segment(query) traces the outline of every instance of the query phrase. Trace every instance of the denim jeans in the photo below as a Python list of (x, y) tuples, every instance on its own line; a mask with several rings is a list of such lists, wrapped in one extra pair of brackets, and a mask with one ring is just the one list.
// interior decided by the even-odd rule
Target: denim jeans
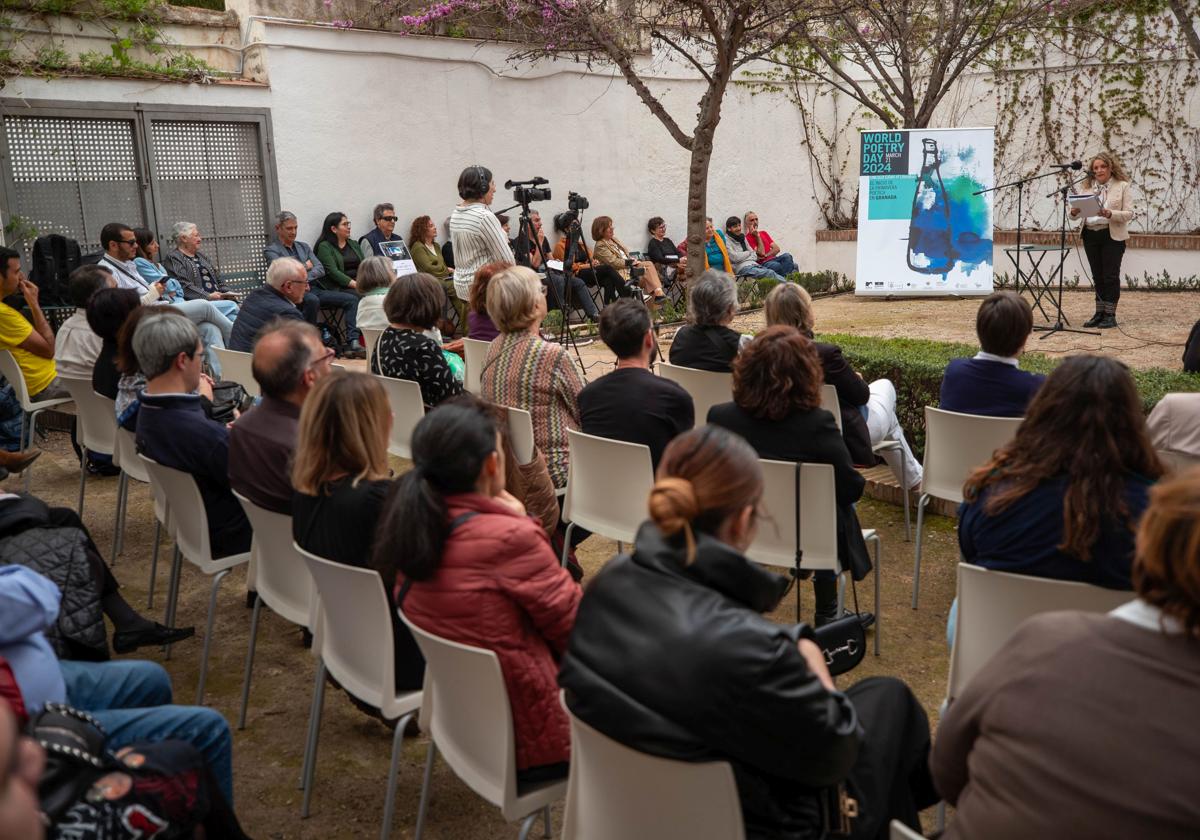
[(170, 304), (196, 324), (204, 347), (205, 359), (215, 379), (219, 380), (222, 374), (220, 363), (212, 349), (214, 347), (223, 349), (228, 347), (232, 329), (232, 322), (223, 315), (216, 304), (229, 302), (217, 302), (199, 299), (185, 301), (181, 300)]
[(231, 806), (233, 802), (232, 775), (232, 738), (229, 725), (221, 714), (207, 707), (173, 705), (171, 683), (168, 673), (158, 664), (143, 660), (117, 660), (106, 662), (81, 662), (62, 660), (60, 666), (65, 684), (67, 703), (94, 716), (108, 735), (107, 749), (113, 751), (138, 742), (177, 740), (187, 742), (200, 751)]
[(239, 310), (239, 305), (236, 301), (228, 300), (214, 300), (210, 302), (225, 318), (231, 322), (235, 321)]
[(766, 266), (752, 262), (748, 262), (737, 269), (737, 277), (747, 276), (757, 278), (762, 277), (768, 277), (783, 282), (785, 278)]
[(790, 274), (797, 271), (797, 267), (791, 254), (789, 253), (780, 253), (775, 257), (759, 264), (763, 267), (767, 268), (786, 278)]
[(556, 294), (551, 294), (548, 298), (548, 305), (552, 308), (556, 308), (559, 299), (570, 309), (576, 306), (580, 307), (589, 319), (597, 319), (599, 313), (583, 278), (573, 274), (569, 283), (571, 294), (571, 301), (567, 303), (564, 283), (565, 275), (557, 271), (549, 271), (544, 282), (553, 284)]

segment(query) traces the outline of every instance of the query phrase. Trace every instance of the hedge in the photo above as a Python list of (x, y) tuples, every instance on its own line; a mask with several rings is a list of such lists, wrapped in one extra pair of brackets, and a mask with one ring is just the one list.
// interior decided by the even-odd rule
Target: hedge
[[(973, 356), (978, 350), (976, 345), (901, 338), (885, 339), (844, 334), (818, 335), (818, 340), (839, 345), (847, 360), (868, 381), (887, 377), (895, 385), (898, 399), (897, 413), (910, 445), (918, 458), (922, 458), (924, 442), (924, 406), (938, 406), (943, 371), (952, 358)], [(1168, 392), (1200, 391), (1200, 375), (1157, 368), (1132, 371), (1146, 413)], [(1021, 358), (1021, 369), (1047, 374), (1061, 361), (1038, 353), (1026, 353)]]

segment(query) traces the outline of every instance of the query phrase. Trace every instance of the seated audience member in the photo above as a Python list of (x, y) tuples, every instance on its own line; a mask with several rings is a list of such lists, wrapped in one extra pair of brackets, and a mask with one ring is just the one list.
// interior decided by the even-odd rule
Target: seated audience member
[(760, 230), (758, 214), (750, 210), (744, 217), (744, 230), (746, 242), (755, 253), (759, 264), (786, 278), (798, 270), (791, 253), (781, 253), (779, 247), (765, 230)]
[(467, 166), (460, 174), (457, 187), (462, 203), (455, 207), (448, 223), (453, 251), (452, 258), (445, 261), (454, 267), (455, 295), (462, 300), (468, 300), (475, 272), (485, 264), (498, 261), (511, 262), (513, 257), (507, 238), (496, 216), (489, 207), (496, 192), (491, 170), (481, 166)]
[(714, 227), (711, 217), (706, 217), (705, 250), (705, 260), (706, 268), (722, 271), (728, 274), (733, 275), (734, 271), (729, 252), (727, 240), (724, 233)]
[[(372, 553), (379, 521), (392, 486), (387, 451), (393, 415), (384, 389), (372, 376), (335, 371), (317, 383), (301, 409), (296, 451), (291, 477), (295, 491), (292, 503), (293, 537), (303, 549), (328, 560), (360, 568), (374, 568)], [(418, 690), (423, 684), (424, 661), (411, 634), (396, 615), (393, 600), (394, 569), (389, 563), (386, 568), (378, 567), (390, 607), (394, 642), (394, 674), (396, 691)]]
[(683, 433), (667, 446), (649, 502), (650, 520), (639, 529), (632, 552), (610, 560), (585, 590), (559, 676), (570, 710), (584, 722), (632, 749), (673, 760), (731, 762), (747, 838), (831, 837), (821, 816), (831, 788), (845, 782), (859, 807), (850, 838), (885, 838), (892, 818), (919, 829), (918, 811), (936, 801), (928, 771), (929, 727), (924, 710), (902, 681), (886, 677), (866, 678), (842, 692), (836, 688), (808, 624), (787, 625), (764, 618), (788, 591), (788, 580), (747, 560), (743, 554), (754, 538), (761, 503), (764, 480), (754, 452), (742, 439), (714, 425)]
[(402, 237), (394, 232), (398, 219), (393, 205), (389, 203), (379, 203), (373, 209), (373, 220), (376, 227), (359, 239), (358, 244), (363, 257), (376, 256), (384, 256), (380, 243), (394, 241), (401, 241)]
[(1167, 470), (1173, 473), (1182, 472), (1200, 462), (1200, 393), (1167, 393), (1154, 407), (1147, 419), (1147, 429), (1153, 446)]
[(24, 722), (9, 704), (14, 701), (7, 692), (0, 694), (0, 792), (0, 836), (44, 840), (44, 817), (39, 803), (38, 788), (45, 766), (45, 752), (38, 743), (24, 734)]
[(446, 296), (457, 314), (459, 335), (465, 334), (468, 308), (465, 298), (460, 300), (455, 292), (452, 267), (448, 265), (443, 256), (442, 249), (436, 241), (437, 227), (430, 217), (426, 215), (417, 217), (413, 222), (410, 232), (409, 247), (417, 271), (432, 275), (442, 286)]
[[(593, 254), (595, 261), (610, 267), (619, 275), (624, 283), (630, 283), (630, 270), (627, 266), (627, 261), (631, 259), (629, 250), (615, 237), (613, 220), (606, 216), (598, 216), (592, 221)], [(638, 283), (646, 296), (653, 304), (660, 304), (666, 299), (657, 270), (652, 262), (638, 260), (634, 263), (644, 271)]]
[(582, 431), (588, 434), (649, 446), (653, 467), (657, 467), (666, 446), (673, 438), (694, 426), (694, 407), (692, 397), (674, 381), (652, 374), (650, 365), (657, 346), (649, 311), (639, 300), (623, 299), (605, 308), (600, 318), (600, 337), (617, 356), (617, 369), (585, 386), (578, 395)]
[[(760, 459), (833, 465), (834, 471), (839, 562), (843, 568), (851, 571), (855, 580), (861, 580), (872, 568), (854, 507), (862, 495), (866, 479), (857, 471), (831, 414), (821, 407), (822, 373), (814, 344), (793, 327), (773, 326), (758, 334), (735, 360), (733, 370), (733, 401), (711, 407), (706, 420), (738, 434), (755, 449)], [(815, 597), (815, 623), (819, 626), (837, 618), (837, 584), (833, 573), (816, 572), (812, 578)], [(790, 516), (792, 511), (772, 511), (774, 516)]]
[(946, 840), (1030, 837), (1082, 838), (1139, 837), (1173, 840), (1195, 837), (1200, 823), (1200, 802), (1193, 783), (1200, 775), (1200, 745), (1190, 721), (1200, 689), (1200, 529), (1200, 476), (1194, 471), (1154, 487), (1137, 533), (1133, 575), (1134, 599), (1109, 613), (1049, 612), (1028, 619), (970, 682), (943, 715), (930, 763), (937, 791), (956, 809), (943, 836)]
[(531, 210), (529, 214), (529, 223), (525, 225), (514, 241), (514, 251), (518, 263), (534, 269), (540, 273), (544, 270), (543, 258), (549, 258), (552, 251), (544, 232), (543, 223), (539, 211)]
[[(325, 269), (323, 277), (316, 279), (319, 289), (315, 291), (323, 306), (340, 306), (346, 329), (346, 345), (342, 347), (343, 352), (357, 351), (359, 334), (356, 323), (356, 316), (358, 301), (356, 277), (363, 255), (358, 244), (350, 238), (351, 224), (345, 213), (335, 212), (327, 215), (315, 247), (315, 253)], [(335, 298), (321, 292), (335, 292), (340, 294)]]
[(162, 282), (165, 287), (160, 300), (174, 304), (182, 304), (185, 300), (182, 286), (178, 280), (172, 277), (164, 266), (158, 262), (160, 247), (153, 232), (146, 228), (135, 228), (133, 232), (137, 243), (136, 256), (133, 262), (136, 271), (144, 279), (152, 283)]
[(446, 235), (441, 248), (442, 258), (452, 273), (455, 269), (452, 243), (450, 233), (450, 217), (447, 217), (442, 225)]
[(229, 483), (229, 432), (226, 426), (205, 416), (197, 391), (201, 380), (200, 346), (197, 332), (190, 322), (155, 312), (152, 317), (143, 317), (132, 338), (133, 349), (147, 382), (140, 399), (136, 431), (138, 451), (161, 464), (190, 474), (195, 478), (205, 508), (213, 559), (249, 551), (252, 532), (243, 510), (232, 494)]
[(1023, 351), (1032, 327), (1032, 311), (1029, 303), (1012, 291), (999, 291), (985, 298), (977, 311), (976, 329), (982, 350), (970, 359), (953, 359), (946, 367), (940, 391), (940, 409), (962, 413), (1006, 417), (1021, 417), (1045, 380), (1046, 376), (1020, 371), (1018, 357)]
[(390, 324), (380, 337), (371, 361), (372, 373), (417, 382), (420, 386), (423, 402), (430, 407), (447, 398), (462, 393), (463, 386), (452, 370), (438, 342), (423, 333), (435, 326), (442, 309), (444, 294), (440, 284), (431, 275), (419, 273), (396, 279), (384, 300), (384, 310)]
[(18, 310), (0, 300), (0, 350), (10, 351), (21, 370), (30, 400), (37, 401), (70, 397), (69, 393), (59, 380), (54, 360), (56, 343), (55, 335), (39, 304), (39, 288), (25, 278), (20, 265), (20, 256), (17, 251), (0, 246), (0, 299), (20, 293), (29, 309), (31, 320), (27, 320)]
[(413, 469), (401, 476), (380, 520), (374, 555), (378, 569), (394, 568), (397, 606), (414, 625), (452, 641), (491, 650), (498, 656), (512, 711), (518, 781), (528, 783), (566, 777), (570, 738), (567, 717), (559, 703), (556, 676), (580, 599), (580, 589), (560, 563), (543, 529), (506, 490), (504, 456), (497, 427), (490, 417), (468, 406), (446, 405), (434, 409), (417, 424), (412, 437)]
[(500, 224), (502, 230), (505, 237), (509, 243), (510, 250), (515, 259), (516, 251), (515, 239), (511, 236), (510, 217), (503, 213), (495, 213), (497, 220)]
[(357, 279), (358, 289), (361, 295), (358, 305), (356, 323), (360, 330), (365, 329), (387, 330), (388, 320), (383, 305), (384, 299), (396, 279), (391, 259), (383, 256), (372, 256), (365, 259), (360, 267)]
[[(133, 337), (142, 318), (162, 315), (183, 317), (170, 309), (137, 306), (129, 315), (118, 331), (117, 340), (116, 368), (120, 375), (115, 403), (118, 424), (127, 430), (136, 432), (138, 412), (140, 408), (140, 397), (146, 385), (146, 377), (142, 372), (133, 348)], [(207, 417), (212, 418), (214, 410), (213, 401), (213, 381), (207, 374), (202, 374), (196, 392), (200, 399), (201, 408)]]
[(491, 343), (481, 375), (481, 395), (496, 404), (525, 410), (531, 413), (535, 443), (545, 456), (556, 489), (566, 487), (569, 454), (567, 430), (581, 428), (577, 398), (583, 382), (566, 349), (560, 345), (544, 341), (540, 336), (540, 325), (547, 312), (544, 288), (535, 272), (525, 267), (515, 266), (498, 272), (491, 278), (487, 292), (487, 310), (502, 334)]
[(687, 323), (676, 332), (669, 351), (669, 361), (673, 365), (717, 372), (731, 372), (733, 362), (743, 344), (749, 339), (729, 327), (737, 311), (737, 291), (733, 278), (727, 273), (709, 269), (689, 285)]
[(476, 273), (468, 302), (470, 307), (467, 318), (468, 328), (468, 338), (490, 342), (501, 333), (487, 312), (487, 289), (492, 277), (498, 272), (514, 266), (512, 262), (496, 262), (482, 266)]
[(232, 736), (227, 722), (219, 712), (204, 706), (173, 706), (171, 678), (159, 664), (145, 660), (79, 661), (58, 658), (44, 633), (57, 622), (63, 597), (58, 587), (49, 579), (22, 565), (0, 566), (0, 656), (10, 664), (28, 714), (38, 713), (49, 703), (65, 704), (90, 714), (109, 737), (105, 747), (112, 752), (138, 742), (156, 742), (170, 739), (184, 741), (199, 749), (227, 801), (232, 803)]
[(317, 327), (322, 304), (343, 309), (349, 303), (357, 304), (357, 296), (351, 293), (324, 289), (319, 281), (325, 276), (325, 268), (309, 244), (298, 240), (298, 221), (296, 216), (288, 211), (282, 211), (277, 215), (275, 224), (276, 240), (264, 248), (264, 258), (268, 265), (275, 260), (286, 257), (297, 259), (306, 269), (308, 287), (301, 308), (305, 320)]
[(686, 256), (680, 256), (677, 247), (673, 241), (666, 237), (666, 223), (662, 217), (656, 216), (648, 220), (647, 227), (650, 236), (646, 253), (649, 260), (657, 266), (661, 277), (668, 281), (681, 278), (680, 271), (686, 270), (687, 260)]
[(726, 220), (725, 243), (729, 260), (736, 276), (746, 276), (756, 278), (762, 277), (784, 282), (784, 277), (764, 265), (758, 263), (754, 249), (747, 242), (742, 230), (742, 223), (740, 217), (732, 216)]
[(118, 400), (122, 376), (118, 363), (119, 353), (119, 335), (122, 327), (133, 312), (141, 309), (140, 300), (134, 290), (118, 288), (99, 289), (88, 302), (86, 313), (89, 328), (101, 339), (101, 348), (90, 375), (94, 391), (114, 401)]
[[(896, 413), (897, 394), (890, 380), (882, 379), (867, 384), (848, 362), (837, 345), (813, 341), (822, 367), (825, 384), (833, 385), (837, 390), (844, 440), (855, 464), (872, 465), (877, 462), (873, 447), (885, 440), (896, 440), (902, 445), (902, 452), (890, 450), (881, 453), (898, 480), (906, 476), (909, 488), (917, 488), (923, 476), (923, 465), (913, 456)], [(814, 314), (810, 295), (803, 287), (793, 283), (776, 285), (767, 296), (765, 306), (767, 326), (782, 325), (794, 327), (813, 340)]]
[[(112, 647), (118, 653), (127, 653), (139, 647), (165, 644), (183, 640), (193, 635), (193, 627), (169, 628), (144, 617), (132, 608), (120, 593), (119, 586), (78, 514), (69, 508), (51, 507), (31, 494), (5, 494), (0, 497), (0, 567), (16, 562), (52, 577), (64, 590), (70, 590), (68, 601), (72, 606), (72, 633), (57, 633), (56, 643), (73, 658), (95, 660), (108, 659), (107, 633), (100, 614), (107, 616), (113, 624)], [(94, 634), (90, 632), (88, 624), (89, 608), (97, 623)], [(65, 531), (77, 532), (68, 539)]]
[(202, 238), (197, 226), (191, 222), (182, 221), (174, 224), (172, 232), (176, 248), (163, 257), (163, 268), (180, 282), (186, 300), (209, 300), (227, 319), (235, 320), (238, 313), (237, 296), (231, 292), (221, 278), (220, 273), (209, 257), (199, 250)]
[(1014, 438), (968, 477), (959, 514), (958, 538), (963, 560), (989, 569), (1093, 584), (1115, 589), (1130, 589), (1134, 531), (1147, 503), (1149, 488), (1164, 472), (1149, 438), (1136, 386), (1126, 366), (1109, 356), (1069, 356), (1053, 371), (1035, 397)]
[(261, 390), (262, 400), (258, 405), (240, 416), (229, 429), (229, 481), (232, 489), (262, 508), (278, 513), (291, 514), (293, 492), (290, 477), (291, 462), (295, 451), (301, 407), (318, 380), (330, 373), (334, 352), (321, 344), (319, 332), (311, 325), (295, 319), (270, 322), (260, 333), (253, 352), (252, 373)]
[[(585, 287), (597, 287), (601, 289), (603, 303), (607, 305), (621, 296), (631, 296), (632, 292), (627, 283), (614, 268), (594, 259), (580, 231), (571, 263), (574, 278), (583, 280)], [(566, 211), (555, 216), (554, 223), (556, 231), (561, 234), (552, 251), (552, 258), (565, 263), (567, 259), (566, 251), (571, 230), (579, 226), (577, 211)], [(572, 284), (572, 292), (579, 298), (576, 285)]]
[(108, 271), (96, 265), (83, 265), (71, 272), (68, 282), (68, 296), (76, 311), (59, 327), (55, 342), (55, 366), (59, 375), (75, 379), (90, 379), (97, 359), (102, 349), (102, 339), (90, 327), (87, 320), (87, 306), (93, 295), (103, 288), (115, 288), (115, 282)]
[(302, 263), (293, 257), (275, 259), (269, 264), (264, 284), (249, 293), (243, 303), (241, 314), (234, 324), (231, 336), (230, 349), (240, 352), (251, 352), (261, 330), (269, 323), (278, 319), (300, 321), (305, 320), (300, 308), (308, 288), (307, 273)]

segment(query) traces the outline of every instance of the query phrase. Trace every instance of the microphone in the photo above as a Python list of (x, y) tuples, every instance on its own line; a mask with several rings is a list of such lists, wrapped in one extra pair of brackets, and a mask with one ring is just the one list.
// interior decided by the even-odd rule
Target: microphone
[(1065, 169), (1080, 170), (1083, 168), (1083, 163), (1079, 160), (1075, 160), (1068, 163), (1063, 163), (1051, 164), (1052, 167), (1067, 170)]

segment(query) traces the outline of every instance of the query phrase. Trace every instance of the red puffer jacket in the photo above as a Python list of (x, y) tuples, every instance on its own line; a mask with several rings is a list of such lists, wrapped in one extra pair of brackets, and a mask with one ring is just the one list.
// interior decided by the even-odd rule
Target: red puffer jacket
[(569, 760), (569, 723), (558, 699), (557, 668), (575, 619), (582, 590), (561, 567), (541, 525), (531, 517), (521, 516), (479, 493), (447, 496), (450, 519), (471, 511), (479, 514), (455, 527), (445, 547), (441, 565), (432, 579), (413, 583), (401, 607), (414, 624), (449, 640), (494, 651), (498, 656), (512, 709), (518, 770)]

